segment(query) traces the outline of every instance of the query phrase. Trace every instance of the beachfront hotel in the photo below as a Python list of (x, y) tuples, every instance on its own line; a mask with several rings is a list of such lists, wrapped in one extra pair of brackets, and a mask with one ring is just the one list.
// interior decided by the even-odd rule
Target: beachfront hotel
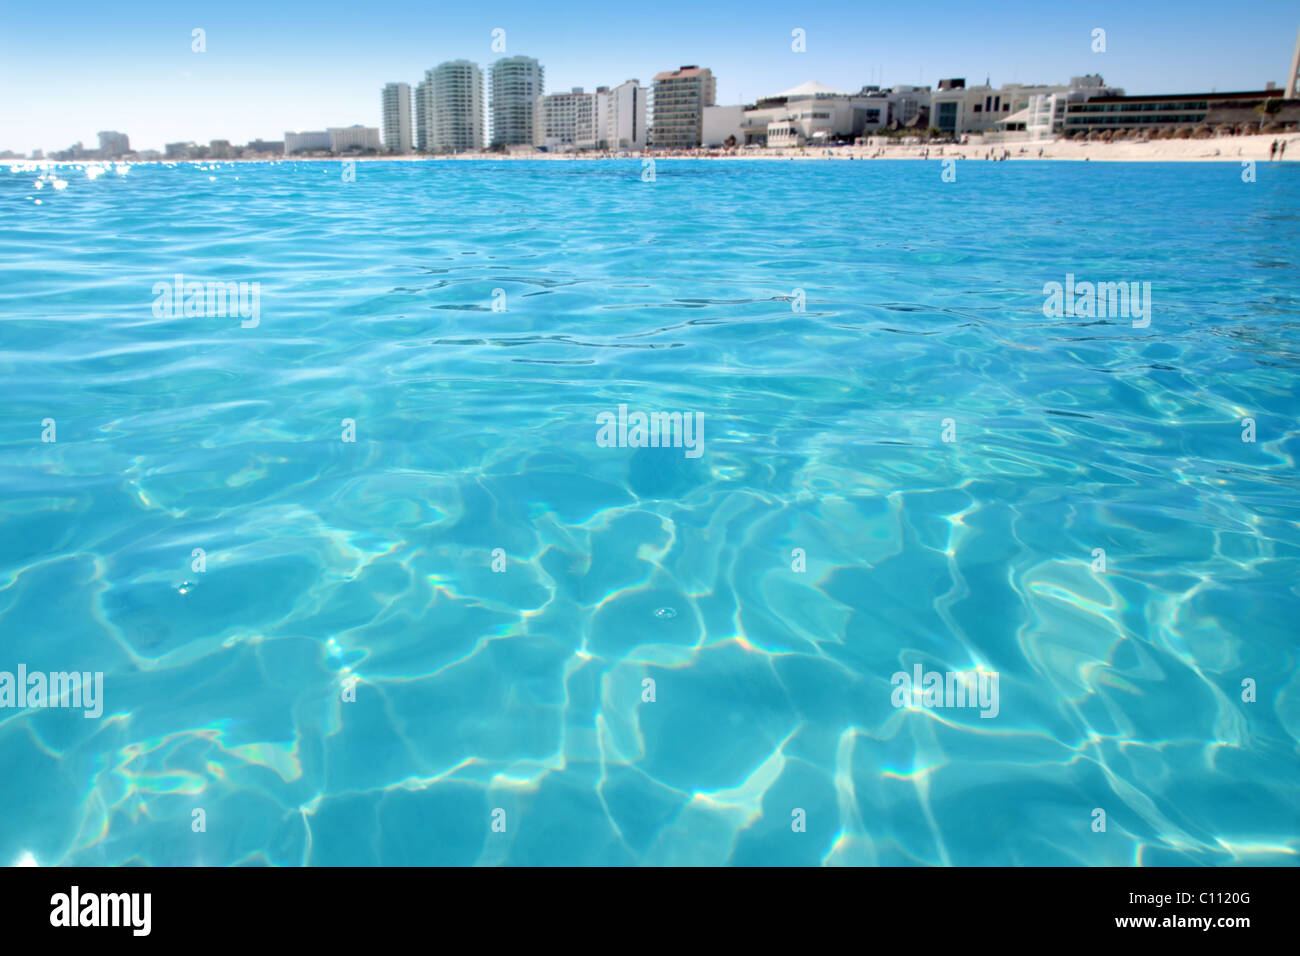
[(348, 127), (340, 127), (328, 128), (329, 144), (330, 151), (335, 154), (354, 153), (376, 153), (381, 151), (380, 130), (375, 127), (367, 127), (360, 124), (355, 124)]
[(813, 80), (786, 91), (760, 99), (755, 104), (704, 107), (702, 145), (709, 148), (736, 146), (763, 147), (798, 147), (839, 142), (870, 134), (889, 125), (896, 129), (911, 126), (924, 130), (929, 113), (930, 91), (928, 87), (901, 86), (891, 89), (868, 85), (857, 93), (842, 92)]
[(648, 136), (647, 119), (648, 91), (640, 85), (638, 79), (630, 79), (612, 89), (598, 92), (601, 99), (599, 107), (603, 145), (610, 149), (639, 151), (645, 148)]
[(99, 151), (104, 158), (118, 158), (130, 152), (129, 138), (126, 134), (115, 131), (102, 131), (98, 133)]
[(415, 99), (417, 148), (422, 152), (451, 153), (483, 150), (485, 141), (483, 73), (478, 64), (463, 59), (444, 62), (426, 72), (425, 80), (417, 86)]
[(533, 145), (549, 150), (580, 149), (596, 148), (600, 143), (599, 124), (599, 92), (585, 93), (580, 86), (567, 93), (543, 94), (537, 98), (534, 115), (535, 127)]
[(566, 93), (543, 94), (537, 98), (533, 145), (548, 151), (593, 149), (642, 150), (646, 142), (647, 91), (633, 78), (613, 89), (601, 86), (593, 93), (585, 93), (579, 86)]
[(383, 144), (386, 152), (394, 154), (408, 154), (412, 148), (412, 114), (411, 89), (409, 83), (388, 83), (382, 90), (382, 116)]
[[(1266, 117), (1261, 111), (1268, 100), (1281, 100), (1281, 90), (1272, 88), (1260, 91), (1100, 97), (1068, 105), (1064, 121), (1064, 133), (1090, 132), (1094, 130), (1147, 129), (1164, 127), (1231, 126), (1263, 125)], [(1300, 110), (1291, 105), (1269, 115), (1275, 121), (1290, 123), (1300, 120)]]
[(674, 71), (660, 73), (654, 77), (653, 96), (653, 116), (648, 145), (655, 149), (688, 149), (700, 147), (703, 137), (703, 111), (716, 103), (716, 81), (710, 69), (687, 64)]
[(329, 151), (331, 146), (330, 135), (328, 131), (315, 131), (295, 132), (287, 131), (284, 135), (284, 152), (286, 156), (302, 153)]
[(544, 69), (536, 59), (523, 56), (501, 58), (490, 66), (491, 145), (498, 146), (532, 145), (535, 137), (535, 113), (538, 99), (544, 92)]
[(704, 108), (702, 144), (707, 147), (748, 146), (786, 147), (834, 141), (879, 128), (889, 121), (891, 113), (888, 94), (874, 89), (851, 95), (814, 81), (810, 81), (747, 106), (710, 106)]
[[(1100, 76), (1073, 77), (1068, 84), (1004, 84), (997, 89), (987, 84), (968, 87), (964, 78), (942, 79), (931, 98), (930, 122), (944, 133), (957, 137), (973, 133), (993, 133), (1026, 130), (1031, 120), (1040, 126), (1044, 121), (1044, 111), (1050, 119), (1047, 125), (1059, 128), (1066, 103), (1096, 96), (1122, 94), (1123, 90), (1106, 87)], [(1033, 97), (1048, 97), (1058, 95), (1058, 100), (1030, 102)]]
[(380, 132), (378, 128), (355, 124), (348, 127), (334, 127), (323, 131), (285, 132), (284, 155), (319, 153), (328, 153), (336, 155), (348, 153), (375, 153), (381, 151)]

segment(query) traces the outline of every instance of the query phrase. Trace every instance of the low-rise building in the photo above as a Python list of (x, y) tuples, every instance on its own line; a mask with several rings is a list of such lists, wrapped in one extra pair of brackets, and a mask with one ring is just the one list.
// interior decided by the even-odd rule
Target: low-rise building
[(1258, 122), (1262, 118), (1258, 109), (1269, 99), (1280, 100), (1276, 90), (1238, 92), (1170, 94), (1141, 96), (1102, 96), (1067, 105), (1063, 128), (1065, 133), (1097, 130), (1138, 129)]
[(929, 114), (932, 92), (929, 86), (898, 85), (881, 91), (889, 101), (889, 123), (896, 123), (901, 127), (920, 125), (926, 120)]
[(282, 155), (285, 150), (283, 141), (264, 141), (259, 139), (248, 142), (244, 148), (245, 155)]
[(752, 105), (741, 107), (720, 107), (706, 112), (709, 129), (704, 144), (710, 146), (722, 145), (733, 135), (737, 145), (783, 147), (828, 144), (852, 140), (866, 132), (878, 129), (889, 122), (891, 113), (889, 92), (871, 86), (854, 95), (815, 82), (808, 82), (779, 94), (761, 99)]
[(284, 152), (285, 156), (303, 153), (316, 152), (328, 152), (331, 147), (331, 139), (329, 131), (316, 131), (292, 132), (286, 131), (284, 138)]
[(165, 144), (164, 158), (170, 160), (190, 160), (207, 158), (209, 147), (191, 142), (178, 142)]
[(1069, 104), (1087, 101), (1092, 98), (1122, 96), (1125, 92), (1121, 88), (1107, 87), (1099, 74), (1072, 78), (1067, 89), (1034, 93), (1029, 96), (1025, 106), (997, 120), (993, 128), (1006, 138), (1040, 140), (1054, 138), (1062, 133)]
[(355, 124), (349, 127), (328, 129), (330, 151), (335, 154), (354, 153), (377, 153), (382, 149), (379, 128), (366, 127), (359, 124)]
[(66, 149), (52, 152), (51, 157), (57, 161), (71, 161), (98, 158), (96, 152), (91, 150), (86, 150), (82, 142), (78, 141)]
[(1099, 76), (1074, 77), (1069, 84), (1027, 84), (1011, 83), (995, 88), (988, 84), (967, 87), (964, 78), (943, 79), (931, 95), (930, 110), (930, 124), (943, 132), (956, 137), (977, 133), (997, 133), (1008, 131), (1028, 132), (1028, 124), (1031, 118), (1041, 125), (1049, 115), (1054, 126), (1059, 119), (1059, 100), (1048, 105), (1040, 99), (1031, 114), (1020, 112), (1030, 109), (1031, 98), (1063, 94), (1065, 103), (1117, 91), (1106, 87)]

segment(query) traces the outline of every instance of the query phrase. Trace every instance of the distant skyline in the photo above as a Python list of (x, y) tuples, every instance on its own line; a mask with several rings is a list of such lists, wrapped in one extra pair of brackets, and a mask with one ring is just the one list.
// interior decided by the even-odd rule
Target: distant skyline
[[(1209, 0), (1105, 1), (1069, 9), (1018, 0), (867, 7), (858, 0), (832, 0), (795, 7), (774, 0), (716, 3), (663, 0), (647, 7), (576, 0), (550, 5), (510, 0), (465, 7), (401, 0), (365, 5), (329, 0), (256, 3), (244, 0), (187, 9), (173, 2), (130, 0), (112, 5), (71, 0), (56, 8), (11, 4), (0, 41), (0, 150), (62, 150), (78, 140), (94, 149), (100, 129), (125, 132), (135, 150), (158, 149), (173, 141), (281, 139), (285, 131), (353, 125), (381, 126), (380, 91), (386, 82), (418, 83), (426, 70), (445, 60), (466, 58), (485, 66), (503, 55), (532, 55), (544, 64), (547, 92), (618, 84), (633, 77), (648, 86), (655, 73), (693, 63), (713, 69), (719, 104), (749, 102), (813, 79), (851, 93), (866, 85), (935, 85), (940, 77), (965, 77), (968, 83), (1060, 83), (1077, 74), (1096, 73), (1133, 94), (1263, 89), (1268, 81), (1283, 84), (1300, 25), (1300, 7), (1292, 0), (1271, 0), (1230, 9)], [(1091, 31), (1106, 29), (1107, 53), (1091, 52)], [(807, 53), (791, 52), (791, 30), (806, 31)], [(191, 52), (193, 28), (206, 31), (206, 53)], [(505, 53), (491, 50), (493, 28), (506, 30)]]

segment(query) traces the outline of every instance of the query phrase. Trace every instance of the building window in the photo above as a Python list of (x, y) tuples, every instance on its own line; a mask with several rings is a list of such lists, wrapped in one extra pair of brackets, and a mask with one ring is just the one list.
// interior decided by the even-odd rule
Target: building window
[(939, 129), (950, 134), (955, 134), (957, 122), (957, 104), (953, 102), (939, 102), (938, 107), (936, 124)]

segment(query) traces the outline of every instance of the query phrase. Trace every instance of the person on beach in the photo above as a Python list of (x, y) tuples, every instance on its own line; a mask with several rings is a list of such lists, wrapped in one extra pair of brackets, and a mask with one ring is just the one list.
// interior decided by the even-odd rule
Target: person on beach
[(1270, 161), (1274, 160), (1276, 156), (1278, 145), (1277, 139), (1271, 143), (1270, 152)]
[(1282, 141), (1279, 148), (1278, 155), (1278, 161), (1281, 161), (1283, 157), (1285, 151), (1286, 141)]

